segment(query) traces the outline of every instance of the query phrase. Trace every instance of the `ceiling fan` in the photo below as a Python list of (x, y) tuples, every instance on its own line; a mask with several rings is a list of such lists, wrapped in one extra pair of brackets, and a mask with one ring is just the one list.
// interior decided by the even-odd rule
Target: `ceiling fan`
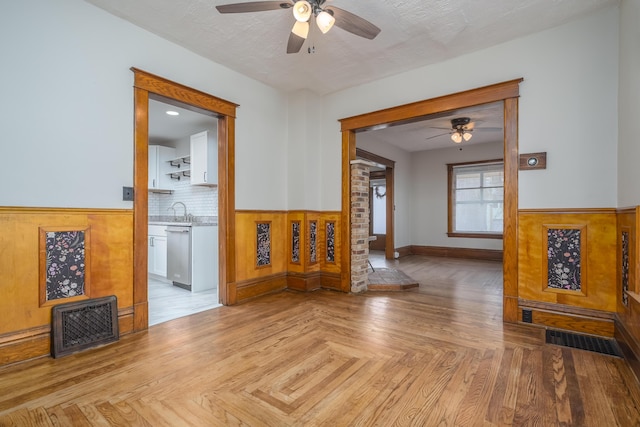
[(316, 18), (316, 24), (323, 34), (328, 32), (334, 24), (338, 27), (353, 34), (369, 39), (374, 39), (381, 30), (369, 21), (343, 9), (333, 6), (324, 6), (326, 0), (301, 0), (297, 1), (289, 0), (282, 0), (278, 1), (260, 1), (220, 5), (215, 8), (221, 13), (243, 13), (285, 9), (293, 9), (293, 14), (295, 21), (287, 43), (287, 54), (299, 52), (309, 33), (309, 22), (312, 16)]
[(439, 137), (443, 135), (450, 134), (453, 142), (458, 143), (465, 141), (469, 141), (472, 137), (472, 132), (477, 129), (480, 130), (495, 131), (502, 130), (502, 128), (489, 127), (481, 128), (475, 128), (475, 122), (471, 122), (471, 118), (467, 117), (451, 118), (451, 128), (433, 127), (436, 129), (447, 129), (448, 132), (443, 133), (426, 138), (427, 140)]

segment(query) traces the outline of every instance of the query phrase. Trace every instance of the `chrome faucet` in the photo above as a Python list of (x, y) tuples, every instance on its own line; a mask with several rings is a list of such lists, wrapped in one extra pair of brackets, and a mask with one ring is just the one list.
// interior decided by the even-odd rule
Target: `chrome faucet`
[(174, 202), (170, 208), (173, 209), (174, 209), (174, 219), (178, 219), (176, 218), (175, 207), (176, 205), (180, 205), (183, 207), (184, 213), (182, 217), (182, 218), (185, 222), (187, 219), (187, 210), (186, 206), (183, 202), (177, 201), (178, 202)]

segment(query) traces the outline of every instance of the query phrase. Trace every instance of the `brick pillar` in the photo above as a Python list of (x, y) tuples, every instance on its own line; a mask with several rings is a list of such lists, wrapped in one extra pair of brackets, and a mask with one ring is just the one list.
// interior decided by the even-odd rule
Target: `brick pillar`
[(369, 223), (370, 214), (369, 211), (369, 172), (371, 163), (363, 160), (353, 160), (351, 164), (351, 265), (351, 292), (357, 293), (367, 291), (368, 287)]

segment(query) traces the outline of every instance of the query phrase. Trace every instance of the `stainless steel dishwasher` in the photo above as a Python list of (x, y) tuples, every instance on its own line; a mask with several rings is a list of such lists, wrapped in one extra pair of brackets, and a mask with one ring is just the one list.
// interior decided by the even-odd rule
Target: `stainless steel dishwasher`
[(166, 230), (167, 234), (167, 278), (173, 282), (174, 285), (191, 291), (191, 268), (192, 264), (191, 243), (191, 226), (167, 226)]

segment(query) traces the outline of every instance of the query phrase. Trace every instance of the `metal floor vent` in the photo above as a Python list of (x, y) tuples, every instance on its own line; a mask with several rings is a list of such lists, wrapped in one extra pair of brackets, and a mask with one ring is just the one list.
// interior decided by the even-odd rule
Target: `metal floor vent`
[(100, 345), (116, 341), (119, 339), (117, 311), (117, 300), (115, 296), (91, 299), (54, 306), (52, 310), (52, 354), (54, 358), (66, 355)]
[(616, 342), (612, 339), (606, 339), (604, 338), (578, 334), (555, 330), (548, 330), (546, 332), (546, 343), (580, 349), (618, 357), (623, 357), (623, 356)]

